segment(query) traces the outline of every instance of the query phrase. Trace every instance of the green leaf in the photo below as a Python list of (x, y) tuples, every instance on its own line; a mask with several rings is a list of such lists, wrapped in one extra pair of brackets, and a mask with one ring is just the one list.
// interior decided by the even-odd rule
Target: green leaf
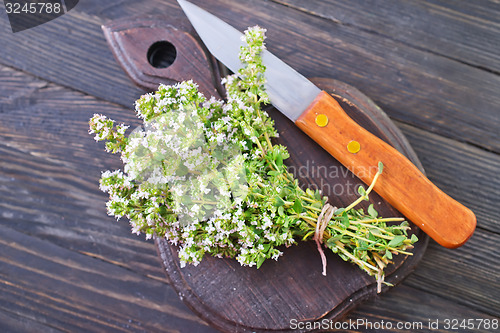
[(418, 237), (414, 234), (412, 234), (411, 239), (410, 238), (412, 244), (418, 241)]
[(386, 250), (385, 255), (384, 255), (387, 259), (391, 260), (393, 259), (392, 254), (390, 251)]
[(403, 233), (401, 230), (401, 229), (390, 228), (391, 232), (395, 235), (402, 235)]
[(323, 205), (323, 203), (318, 201), (313, 203), (310, 206), (320, 209), (322, 209)]
[(257, 262), (257, 269), (260, 268), (261, 264), (262, 265), (266, 258), (263, 256), (259, 256), (259, 258)]
[(313, 230), (309, 232), (305, 235), (304, 236), (302, 239), (302, 241), (304, 241), (310, 236), (314, 233), (316, 232)]
[(406, 238), (405, 236), (395, 236), (388, 244), (389, 247), (393, 247), (394, 248), (399, 246), (403, 243)]
[(361, 240), (360, 240), (358, 245), (357, 250), (361, 252), (361, 251), (365, 251), (368, 250), (368, 245), (365, 241)]
[(159, 214), (163, 216), (163, 215), (167, 215), (168, 214), (168, 210), (167, 207), (163, 206), (160, 206), (159, 209)]
[(189, 170), (185, 165), (181, 163), (178, 167), (176, 171), (176, 176), (182, 177), (183, 176), (188, 175), (186, 174), (190, 171)]
[(382, 164), (384, 163), (380, 162), (378, 164), (378, 173), (381, 174), (382, 174), (384, 165)]
[(282, 197), (276, 196), (275, 199), (275, 205), (276, 207), (280, 207), (284, 205), (286, 203), (280, 198)]
[(359, 186), (358, 188), (358, 192), (361, 196), (365, 196), (366, 195), (366, 191), (363, 186)]
[(163, 161), (165, 157), (164, 154), (159, 153), (155, 153), (154, 155), (153, 153), (153, 160), (159, 162)]
[(349, 217), (347, 213), (348, 212), (344, 212), (342, 215), (341, 221), (342, 225), (346, 228), (349, 227), (350, 224)]
[(338, 215), (342, 214), (345, 210), (345, 208), (339, 208), (341, 209), (337, 209), (334, 213), (334, 215)]
[(278, 153), (276, 157), (276, 164), (279, 168), (280, 167), (283, 165), (283, 158), (281, 154), (282, 153)]
[(278, 209), (278, 215), (281, 216), (285, 216), (285, 212), (283, 206), (279, 206)]
[(269, 170), (267, 174), (270, 176), (277, 176), (281, 173), (278, 171), (271, 170), (270, 172)]
[(293, 206), (292, 207), (296, 213), (300, 214), (301, 212), (302, 214), (303, 208), (303, 207), (300, 199), (296, 199)]
[(336, 246), (335, 243), (336, 241), (341, 239), (342, 237), (342, 235), (340, 234), (336, 234), (334, 235), (327, 240), (326, 244), (328, 247), (332, 246)]
[(368, 208), (368, 214), (373, 218), (377, 218), (378, 214), (378, 213), (373, 206), (373, 204), (370, 204)]
[(335, 247), (335, 245), (336, 247), (335, 242), (337, 240), (333, 239), (335, 237), (333, 237), (329, 238), (326, 242), (326, 246), (329, 248)]
[(314, 194), (314, 198), (317, 200), (322, 200), (322, 197), (320, 192), (318, 191), (320, 190), (315, 190)]
[(331, 238), (326, 242), (326, 246), (332, 250), (332, 252), (336, 253), (338, 252), (338, 248), (336, 244), (336, 241), (339, 240), (340, 235), (338, 235), (336, 236)]

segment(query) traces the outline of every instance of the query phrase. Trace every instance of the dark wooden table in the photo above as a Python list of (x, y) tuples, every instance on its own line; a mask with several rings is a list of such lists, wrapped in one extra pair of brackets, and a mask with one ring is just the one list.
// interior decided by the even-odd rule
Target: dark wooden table
[[(118, 18), (148, 14), (176, 16), (183, 15), (175, 1), (82, 0), (73, 10), (58, 19), (32, 29), (12, 34), (4, 8), (0, 9), (0, 331), (5, 332), (104, 332), (123, 331), (214, 332), (211, 328), (190, 311), (166, 282), (153, 242), (131, 234), (128, 222), (107, 217), (105, 209), (106, 195), (99, 191), (97, 184), (101, 171), (120, 167), (119, 159), (107, 154), (88, 134), (87, 120), (95, 113), (104, 113), (120, 121), (136, 124), (132, 104), (144, 91), (134, 86), (116, 62), (103, 37), (101, 25)], [(392, 290), (360, 305), (343, 320), (358, 320), (421, 323), (440, 321), (440, 331), (446, 331), (445, 320), (475, 319), (476, 328), (480, 319), (497, 319), (500, 315), (500, 220), (500, 4), (492, 0), (454, 1), (450, 0), (378, 1), (350, 0), (197, 0), (193, 2), (217, 14), (231, 24), (241, 29), (258, 24), (268, 29), (268, 48), (306, 76), (334, 78), (355, 86), (379, 104), (408, 138), (432, 181), (452, 196), (472, 209), (478, 217), (478, 228), (467, 244), (456, 250), (446, 249), (431, 241), (423, 259), (414, 273)]]

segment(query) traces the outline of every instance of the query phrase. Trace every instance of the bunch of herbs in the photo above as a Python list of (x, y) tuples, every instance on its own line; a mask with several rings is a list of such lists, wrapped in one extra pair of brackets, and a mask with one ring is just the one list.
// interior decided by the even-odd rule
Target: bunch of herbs
[[(261, 107), (269, 102), (265, 89), (265, 69), (260, 54), (264, 48), (265, 30), (255, 26), (245, 32), (246, 45), (241, 48), (240, 58), (243, 65), (239, 72), (224, 79), (228, 97), (225, 102), (212, 98), (208, 100), (199, 92), (195, 83), (189, 80), (172, 86), (161, 85), (156, 92), (144, 95), (136, 103), (136, 112), (145, 125), (126, 136), (127, 126), (117, 124), (105, 116), (96, 114), (90, 121), (90, 131), (97, 141), (106, 141), (106, 148), (109, 152), (121, 154), (125, 169), (103, 172), (99, 187), (111, 196), (107, 204), (108, 213), (118, 218), (126, 216), (130, 222), (133, 232), (164, 238), (180, 246), (179, 255), (181, 264), (191, 263), (197, 265), (205, 254), (221, 257), (234, 257), (243, 265), (260, 267), (267, 259), (278, 259), (282, 254), (280, 248), (318, 237), (318, 223), (328, 201), (318, 190), (302, 189), (284, 163), (289, 156), (286, 147), (273, 143), (272, 139), (278, 136), (273, 121)], [(408, 251), (417, 240), (415, 235), (408, 237), (409, 224), (401, 218), (381, 218), (372, 204), (366, 211), (356, 207), (361, 201), (366, 200), (378, 177), (382, 176), (383, 166), (380, 162), (377, 175), (368, 189), (359, 188), (360, 198), (347, 207), (334, 210), (332, 217), (325, 222), (319, 241), (344, 260), (355, 264), (378, 281), (379, 288), (384, 279), (384, 270), (396, 254), (412, 255)]]

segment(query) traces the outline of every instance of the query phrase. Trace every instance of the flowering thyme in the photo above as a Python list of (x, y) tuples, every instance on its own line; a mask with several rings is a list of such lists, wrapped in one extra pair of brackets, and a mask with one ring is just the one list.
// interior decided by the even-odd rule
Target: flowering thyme
[[(319, 191), (303, 190), (283, 162), (289, 157), (286, 147), (272, 143), (272, 138), (278, 136), (273, 121), (261, 106), (269, 101), (264, 89), (265, 69), (259, 54), (264, 48), (265, 30), (255, 26), (246, 30), (240, 58), (244, 66), (238, 73), (224, 79), (228, 95), (227, 103), (213, 99), (207, 100), (197, 89), (197, 85), (192, 80), (171, 86), (160, 85), (158, 91), (142, 96), (136, 103), (137, 115), (144, 120), (144, 127), (125, 137), (126, 125), (117, 125), (103, 115), (95, 115), (90, 121), (90, 131), (97, 141), (106, 140), (106, 150), (121, 154), (125, 170), (107, 171), (102, 174), (99, 187), (111, 196), (107, 204), (108, 213), (118, 218), (127, 216), (135, 233), (145, 233), (147, 237), (163, 237), (180, 246), (179, 255), (182, 266), (188, 263), (198, 264), (205, 254), (221, 257), (234, 257), (243, 265), (260, 267), (266, 259), (278, 259), (282, 254), (279, 247), (314, 238), (345, 260), (354, 263), (370, 275), (377, 278), (379, 289), (384, 277), (384, 269), (391, 261), (393, 253), (412, 254), (407, 251), (417, 239), (414, 235), (407, 237), (408, 223), (398, 218), (380, 218), (372, 204), (366, 212), (354, 206), (366, 199), (374, 184), (366, 190), (360, 187), (361, 198), (348, 207), (333, 210)], [(326, 220), (319, 215), (328, 208), (330, 213)], [(388, 222), (403, 222), (398, 225), (389, 225)], [(381, 164), (376, 178), (383, 172)], [(317, 227), (318, 220), (323, 224)]]

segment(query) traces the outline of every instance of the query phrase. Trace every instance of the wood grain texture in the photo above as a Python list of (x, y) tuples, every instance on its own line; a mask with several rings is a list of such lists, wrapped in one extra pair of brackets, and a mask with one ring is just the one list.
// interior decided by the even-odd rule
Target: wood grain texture
[[(12, 315), (23, 319), (16, 325), (9, 323), (19, 331), (24, 325), (27, 331), (47, 326), (41, 331), (102, 332), (162, 331), (169, 332), (208, 332), (212, 330), (181, 305), (176, 294), (163, 282), (153, 279), (146, 279), (141, 275), (115, 265), (64, 249), (48, 242), (15, 231), (0, 225), (1, 236), (0, 243), (0, 287), (2, 295), (0, 310), (4, 312), (3, 316)], [(30, 319), (41, 324), (36, 325), (27, 323)], [(163, 326), (168, 322), (168, 327)]]
[[(500, 282), (500, 250), (495, 246), (500, 240), (500, 234), (498, 219), (500, 215), (493, 201), (500, 193), (497, 183), (500, 170), (500, 159), (497, 155), (413, 128), (407, 125), (399, 124), (424, 164), (429, 176), (436, 184), (467, 204), (478, 216), (478, 227), (471, 239), (461, 249), (451, 250), (444, 249), (432, 241), (422, 263), (407, 281), (409, 285), (423, 289), (432, 288), (437, 294), (460, 303), (500, 317), (500, 290), (496, 287)], [(462, 281), (464, 285), (458, 286), (457, 281)]]
[(4, 11), (0, 11), (0, 29), (2, 41), (1, 63), (33, 74), (46, 80), (108, 100), (128, 106), (134, 102), (135, 98), (145, 91), (136, 87), (115, 60), (107, 44), (101, 28), (105, 20), (97, 17), (78, 12), (78, 6), (67, 14), (51, 22), (18, 34), (13, 34), (9, 32), (8, 20)]
[[(340, 24), (272, 2), (261, 0), (230, 1), (226, 0), (212, 0), (195, 3), (218, 14), (229, 23), (241, 29), (260, 23), (269, 30), (268, 44), (271, 51), (308, 77), (332, 77), (357, 87), (375, 101), (393, 118), (436, 133), (495, 151), (500, 151), (498, 106), (500, 99), (497, 93), (500, 82), (499, 75), (421, 49), (354, 26)], [(143, 7), (126, 1), (123, 8), (109, 4), (111, 8), (95, 2), (92, 16), (80, 11), (78, 6), (68, 14), (50, 23), (27, 31), (20, 35), (4, 34), (3, 41), (5, 49), (0, 56), (0, 62), (33, 73), (47, 79), (123, 105), (130, 105), (141, 91), (134, 87), (125, 74), (119, 71), (100, 31), (100, 26), (110, 17), (117, 18), (118, 14), (112, 14), (114, 8), (120, 8), (117, 13), (130, 9), (129, 15), (163, 13), (168, 16), (183, 17), (175, 1), (169, 0), (155, 6), (151, 4)], [(0, 20), (0, 31), (8, 31), (7, 20)], [(359, 7), (359, 11), (368, 11), (367, 7)], [(273, 13), (281, 13), (277, 19)]]
[[(405, 284), (394, 289), (383, 297), (376, 298), (361, 305), (348, 315), (341, 321), (345, 322), (361, 320), (365, 323), (357, 330), (350, 329), (344, 330), (335, 330), (338, 332), (381, 332), (381, 330), (374, 328), (374, 323), (387, 322), (391, 322), (393, 329), (389, 331), (406, 332), (411, 333), (420, 331), (429, 332), (451, 332), (444, 327), (445, 319), (456, 318), (482, 318), (492, 320), (498, 318), (498, 314), (489, 316), (475, 310), (469, 306), (462, 306), (455, 303), (444, 298), (422, 292), (422, 290), (410, 288)], [(429, 330), (429, 321), (434, 322), (439, 320), (439, 329)], [(474, 332), (491, 332), (492, 330), (483, 328), (474, 330)], [(396, 329), (399, 322), (404, 325), (399, 329)], [(453, 304), (451, 308), (449, 306)]]
[[(369, 132), (349, 117), (336, 100), (323, 90), (297, 120), (296, 125), (346, 167), (363, 180), (368, 185), (372, 183), (378, 172), (373, 166), (383, 163), (385, 171), (373, 189), (410, 220), (417, 225), (440, 244), (448, 248), (456, 248), (463, 245), (472, 235), (476, 226), (476, 217), (472, 211), (449, 196), (428, 180), (422, 172), (407, 158), (391, 146)], [(348, 151), (348, 144), (353, 141), (359, 142), (360, 149), (357, 153)], [(317, 116), (325, 116), (328, 122), (322, 126), (317, 125)]]
[(500, 224), (498, 220), (500, 209), (494, 202), (496, 198), (500, 197), (500, 177), (495, 176), (500, 174), (500, 156), (482, 149), (424, 131), (408, 125), (396, 122), (398, 126), (408, 139), (420, 158), (426, 170), (428, 170), (427, 175), (431, 181), (462, 203), (471, 208), (478, 218), (477, 228), (487, 230), (500, 235)]
[[(147, 274), (163, 276), (150, 247), (106, 217), (104, 202), (107, 196), (96, 191), (96, 180), (102, 170), (120, 167), (118, 157), (111, 157), (102, 150), (103, 146), (95, 143), (88, 134), (88, 119), (95, 113), (106, 113), (125, 123), (138, 123), (133, 113), (115, 105), (103, 104), (88, 96), (73, 93), (68, 90), (3, 67), (0, 74), (6, 89), (0, 92), (2, 104), (0, 112), (0, 127), (2, 134), (1, 152), (2, 184), (0, 191), (2, 199), (0, 216), (4, 216), (3, 223), (17, 230), (49, 238), (58, 243), (62, 242), (72, 249), (115, 261), (120, 257), (124, 266), (148, 266), (152, 268)], [(95, 232), (100, 226), (108, 230), (109, 238), (96, 237)], [(115, 252), (125, 243), (129, 243), (128, 254)], [(76, 215), (74, 211), (85, 212)], [(103, 217), (109, 222), (103, 224)]]
[(54, 85), (2, 66), (0, 73), (2, 88), (0, 94), (0, 125), (2, 136), (0, 147), (0, 248), (0, 285), (2, 289), (1, 313), (5, 320), (0, 322), (1, 331), (30, 332), (72, 331), (76, 332), (149, 331), (182, 332), (186, 329), (201, 332), (213, 331), (186, 308), (166, 283), (153, 244), (131, 234), (126, 221), (119, 223), (106, 216), (104, 204), (106, 198), (96, 187), (100, 172), (107, 167), (120, 166), (116, 157), (110, 157), (92, 140), (87, 131), (89, 117), (95, 112), (102, 112), (127, 123), (134, 122), (133, 111)]
[(500, 280), (500, 271), (498, 264), (500, 257), (500, 253), (495, 247), (500, 238), (498, 234), (478, 230), (465, 246), (454, 250), (444, 249), (434, 242), (430, 242), (429, 248), (420, 266), (416, 270), (407, 280), (407, 285), (423, 290), (432, 289), (435, 294), (458, 303), (490, 314), (494, 316), (500, 316), (500, 291), (498, 287)]
[(2, 330), (6, 332), (32, 332), (57, 333), (64, 332), (54, 328), (46, 325), (35, 318), (34, 319), (20, 316), (16, 314), (10, 312), (6, 312), (0, 311), (0, 321)]
[(338, 24), (351, 26), (374, 34), (378, 34), (416, 48), (463, 63), (500, 74), (500, 26), (498, 18), (500, 14), (500, 5), (497, 1), (483, 0), (469, 1), (460, 3), (448, 0), (386, 1), (342, 0), (271, 0), (317, 16), (330, 20)]
[[(407, 13), (419, 29), (398, 29), (384, 24), (404, 20), (387, 8), (384, 17), (369, 14), (379, 9), (371, 7), (370, 2), (350, 2), (351, 6), (337, 9), (357, 12), (359, 16), (345, 16), (340, 24), (324, 17), (328, 12), (307, 12), (266, 0), (238, 1), (192, 1), (222, 16), (230, 23), (241, 28), (260, 22), (267, 27), (271, 50), (305, 75), (334, 77), (353, 84), (369, 95), (395, 119), (417, 152), (431, 180), (451, 195), (472, 208), (478, 217), (478, 229), (469, 243), (457, 250), (446, 250), (432, 242), (417, 270), (397, 288), (355, 309), (348, 318), (398, 321), (457, 317), (464, 318), (499, 318), (498, 289), (498, 254), (500, 206), (496, 204), (500, 186), (500, 161), (498, 153), (498, 75), (492, 67), (483, 67), (480, 62), (496, 64), (498, 44), (490, 33), (496, 29), (494, 1), (402, 1), (394, 8), (395, 13)], [(63, 311), (50, 302), (61, 297), (53, 291), (49, 299), (37, 293), (45, 283), (87, 301), (87, 310), (99, 306), (105, 296), (87, 295), (87, 289), (49, 281), (54, 266), (62, 276), (73, 276), (77, 284), (101, 283), (103, 295), (114, 289), (113, 303), (107, 311), (127, 313), (138, 306), (128, 302), (133, 292), (107, 282), (106, 270), (111, 269), (110, 280), (115, 282), (116, 273), (134, 275), (133, 280), (144, 286), (153, 280), (165, 285), (153, 244), (131, 235), (127, 221), (116, 222), (105, 216), (104, 197), (96, 185), (101, 170), (119, 167), (119, 160), (108, 156), (87, 134), (86, 119), (94, 112), (102, 112), (122, 121), (135, 123), (131, 104), (144, 91), (135, 87), (113, 58), (100, 29), (107, 20), (147, 14), (182, 15), (174, 1), (83, 0), (69, 14), (34, 29), (12, 35), (4, 10), (0, 10), (0, 64), (11, 66), (44, 79), (0, 66), (0, 190), (0, 240), (16, 241), (26, 247), (33, 242), (36, 261), (42, 253), (72, 257), (89, 271), (100, 263), (103, 270), (97, 278), (84, 281), (71, 273), (74, 265), (44, 265), (37, 270), (8, 266), (0, 253), (1, 273), (8, 270), (11, 284), (1, 283), (0, 329), (9, 332), (39, 332), (69, 331), (75, 317), (79, 325), (86, 325), (75, 313)], [(210, 331), (178, 301), (177, 295), (154, 287), (154, 293), (166, 293), (163, 303), (177, 308), (170, 316), (144, 317), (156, 323), (134, 322), (135, 330), (156, 325), (153, 331), (184, 331), (201, 327), (200, 331)], [(465, 22), (464, 33), (459, 26), (438, 25), (439, 34), (424, 36), (435, 25), (420, 29), (432, 17), (439, 17), (442, 22)], [(15, 250), (9, 261), (32, 264), (26, 252)], [(118, 331), (129, 325), (127, 316), (117, 315), (114, 319)], [(411, 9), (422, 4), (436, 9), (437, 16), (426, 10), (417, 13)], [(89, 326), (104, 319), (91, 317)], [(35, 302), (40, 299), (47, 302), (48, 307)], [(475, 59), (467, 57), (480, 49)], [(12, 238), (4, 229), (18, 235)], [(171, 319), (189, 315), (185, 320)], [(426, 46), (428, 39), (437, 41)], [(357, 21), (344, 24), (349, 18)], [(18, 284), (26, 286), (20, 292)]]

